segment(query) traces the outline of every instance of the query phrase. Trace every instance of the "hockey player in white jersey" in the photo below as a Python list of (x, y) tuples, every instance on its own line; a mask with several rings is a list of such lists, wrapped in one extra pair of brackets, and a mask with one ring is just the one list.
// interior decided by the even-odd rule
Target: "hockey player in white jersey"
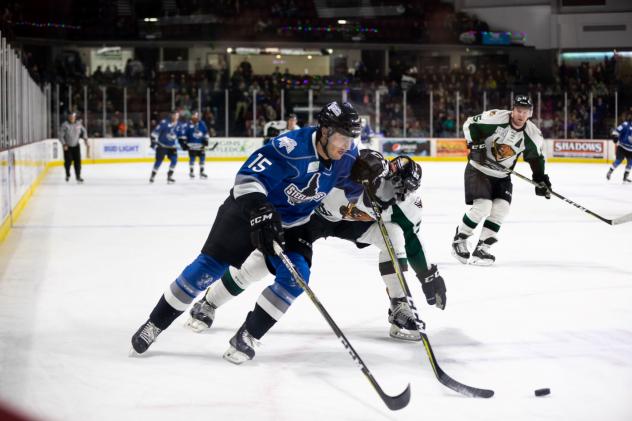
[[(445, 284), (436, 267), (427, 263), (423, 246), (418, 235), (421, 219), (421, 199), (418, 190), (422, 168), (407, 157), (397, 157), (389, 163), (389, 174), (375, 191), (383, 211), (382, 215), (401, 267), (405, 271), (410, 263), (420, 281), (428, 302), (444, 310), (446, 302), (446, 291)], [(399, 339), (416, 341), (421, 339), (414, 321), (414, 316), (406, 301), (404, 292), (399, 282), (370, 205), (363, 196), (357, 204), (350, 203), (342, 190), (334, 189), (324, 200), (309, 224), (310, 240), (332, 236), (353, 241), (360, 249), (373, 244), (380, 249), (378, 266), (390, 300), (388, 318), (390, 325), (390, 336)], [(239, 269), (232, 267), (224, 275), (221, 281), (210, 287), (203, 298), (192, 306), (187, 326), (198, 332), (208, 329), (212, 324), (216, 309), (245, 290), (248, 286), (265, 278), (270, 272), (261, 253), (255, 251)], [(380, 154), (374, 151), (363, 150), (354, 167), (355, 173), (375, 171), (384, 161)]]
[[(490, 265), (494, 263), (496, 257), (490, 253), (490, 247), (497, 242), (497, 235), (504, 220), (509, 212), (512, 195), (512, 184), (510, 176), (502, 168), (513, 169), (517, 162), (518, 157), (522, 154), (531, 167), (534, 181), (540, 184), (535, 189), (535, 194), (550, 199), (551, 182), (545, 172), (545, 160), (543, 152), (543, 138), (539, 129), (529, 120), (533, 106), (530, 98), (524, 95), (515, 96), (512, 110), (491, 110), (467, 119), (463, 126), (463, 131), (470, 151), (464, 177), (465, 187), (465, 203), (472, 206), (464, 215), (452, 243), (452, 254), (462, 264)], [(471, 256), (466, 242), (481, 221), (483, 225), (477, 245)]]

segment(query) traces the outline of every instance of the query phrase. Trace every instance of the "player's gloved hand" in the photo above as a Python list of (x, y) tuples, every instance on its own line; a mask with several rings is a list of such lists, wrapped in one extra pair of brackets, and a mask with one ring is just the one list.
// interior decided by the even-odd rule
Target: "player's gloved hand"
[(487, 154), (486, 143), (481, 144), (468, 144), (468, 148), (470, 149), (469, 158), (472, 161), (483, 164), (487, 161)]
[(180, 140), (179, 143), (181, 147), (181, 149), (185, 151), (189, 150), (189, 149), (188, 145), (186, 141)]
[(390, 163), (391, 173), (390, 178), (395, 188), (395, 193), (398, 201), (404, 201), (407, 195), (419, 188), (422, 175), (422, 170), (420, 165), (415, 162), (409, 157), (404, 155), (394, 158)]
[(156, 149), (157, 145), (157, 143), (155, 139), (154, 138), (150, 138), (150, 148), (152, 149)]
[(265, 203), (260, 205), (256, 208), (250, 211), (250, 236), (252, 245), (265, 254), (273, 256), (276, 255), (273, 245), (275, 241), (282, 247), (285, 247), (284, 233), (282, 226), (281, 219), (273, 205), (269, 203)]
[(547, 199), (551, 199), (551, 183), (548, 175), (544, 174), (533, 174), (533, 180), (539, 184), (535, 188), (535, 194), (539, 196), (543, 196)]
[(206, 138), (202, 140), (202, 143), (203, 147), (207, 147), (209, 144), (208, 138), (207, 140)]
[(423, 292), (429, 305), (434, 305), (443, 310), (446, 304), (446, 290), (445, 283), (438, 270), (436, 265), (433, 264), (425, 273), (417, 274), (418, 279), (420, 280)]
[(367, 182), (370, 186), (377, 187), (381, 179), (389, 173), (388, 164), (380, 152), (368, 149), (363, 149), (360, 152), (358, 157), (351, 170), (350, 179), (359, 184)]

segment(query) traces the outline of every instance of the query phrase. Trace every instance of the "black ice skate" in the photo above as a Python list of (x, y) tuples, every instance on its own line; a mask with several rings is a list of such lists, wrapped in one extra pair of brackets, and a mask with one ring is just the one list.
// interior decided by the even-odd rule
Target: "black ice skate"
[(200, 178), (203, 179), (207, 179), (208, 177), (206, 173), (205, 174), (204, 170), (200, 170)]
[(202, 299), (194, 303), (194, 304), (190, 311), (190, 317), (185, 325), (197, 333), (200, 333), (210, 328), (214, 320), (216, 307), (213, 306), (206, 301), (205, 296)]
[(77, 178), (77, 183), (82, 184), (84, 183), (84, 179), (80, 177)]
[(193, 168), (190, 168), (190, 171), (189, 176), (191, 179), (195, 178), (195, 176)]
[(171, 176), (170, 175), (167, 179), (167, 183), (169, 184), (173, 184), (177, 181)]
[(629, 177), (630, 172), (626, 171), (624, 174), (623, 181), (625, 183), (632, 183), (632, 181)]
[(607, 180), (610, 180), (611, 178), (612, 172), (613, 174), (613, 170), (611, 167), (608, 171), (606, 176)]
[(409, 341), (419, 341), (421, 336), (417, 328), (414, 314), (405, 297), (391, 299), (391, 306), (388, 311), (388, 319), (391, 324), (389, 335), (394, 338)]
[(458, 226), (452, 244), (452, 254), (460, 263), (467, 264), (470, 257), (470, 253), (467, 247), (467, 239), (469, 236), (458, 232)]
[(490, 248), (497, 240), (493, 236), (483, 241), (479, 241), (477, 246), (472, 255), (472, 259), (470, 263), (475, 265), (486, 266), (492, 265), (495, 261), (495, 256), (489, 253)]
[(156, 174), (157, 173), (153, 172), (152, 173), (149, 180), (150, 183), (154, 183), (155, 178)]
[(65, 180), (67, 183), (70, 179), (70, 177), (68, 174), (65, 178)]
[(133, 336), (131, 340), (133, 350), (130, 352), (130, 356), (133, 356), (135, 352), (137, 355), (145, 352), (156, 339), (162, 330), (155, 326), (152, 322), (148, 320), (141, 326)]
[(230, 340), (230, 348), (224, 353), (223, 358), (235, 364), (241, 364), (246, 361), (254, 359), (255, 353), (255, 347), (260, 345), (260, 342), (256, 339), (248, 332), (244, 323)]

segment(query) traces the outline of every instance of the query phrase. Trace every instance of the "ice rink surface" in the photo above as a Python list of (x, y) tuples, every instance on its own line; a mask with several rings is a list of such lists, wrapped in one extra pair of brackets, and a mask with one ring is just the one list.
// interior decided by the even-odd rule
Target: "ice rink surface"
[[(409, 272), (408, 281), (441, 367), (456, 380), (475, 386), (495, 389), (496, 395), (489, 400), (461, 397), (436, 381), (421, 343), (400, 343), (388, 337), (387, 298), (377, 267), (377, 249), (357, 250), (353, 244), (332, 238), (316, 242), (311, 286), (386, 392), (398, 395), (410, 381), (413, 394), (409, 406), (395, 413), (386, 408), (306, 295), (297, 300), (285, 317), (265, 336), (254, 360), (238, 367), (221, 359), (231, 337), (270, 280), (266, 279), (220, 309), (212, 330), (198, 335), (185, 329), (182, 315), (141, 358), (128, 358), (131, 334), (144, 322), (165, 288), (200, 251), (220, 203), (225, 199), (240, 163), (210, 163), (208, 180), (188, 180), (186, 165), (178, 164), (176, 185), (167, 185), (164, 165), (155, 185), (148, 184), (150, 164), (93, 165), (84, 167), (85, 184), (65, 183), (61, 167), (50, 170), (0, 250), (0, 400), (43, 420), (376, 420), (590, 420), (627, 421), (632, 420), (632, 223), (611, 227), (559, 200), (535, 197), (532, 186), (514, 178), (514, 203), (493, 250), (498, 260), (494, 267), (476, 267), (459, 264), (450, 254), (451, 239), (464, 211), (462, 179), (464, 163), (422, 163), (424, 210), (422, 237), (431, 260), (437, 263), (449, 289), (445, 312), (426, 305), (417, 279)], [(605, 181), (606, 165), (548, 164), (554, 190), (611, 219), (632, 211), (632, 185), (623, 185), (621, 167), (610, 182)], [(551, 387), (551, 396), (536, 399), (533, 390)], [(516, 169), (530, 176), (528, 167), (521, 163)]]

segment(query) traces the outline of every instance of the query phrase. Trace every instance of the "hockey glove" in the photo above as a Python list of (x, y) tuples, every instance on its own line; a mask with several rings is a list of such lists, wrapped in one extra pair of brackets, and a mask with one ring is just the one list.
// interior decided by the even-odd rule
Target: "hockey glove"
[(437, 266), (433, 264), (425, 273), (417, 274), (417, 276), (421, 283), (422, 289), (426, 297), (427, 303), (430, 305), (434, 305), (443, 310), (446, 304), (446, 289), (444, 281), (438, 271)]
[(260, 205), (256, 208), (250, 211), (250, 236), (252, 245), (266, 255), (275, 256), (276, 254), (274, 250), (273, 243), (276, 241), (281, 247), (285, 246), (284, 234), (280, 217), (271, 203), (265, 203)]
[(544, 174), (533, 174), (533, 180), (539, 184), (535, 188), (535, 194), (539, 196), (543, 196), (547, 199), (551, 199), (551, 183), (548, 175)]
[(480, 144), (468, 144), (468, 148), (470, 148), (469, 159), (476, 162), (481, 164), (485, 164), (487, 157), (487, 148), (485, 143)]
[(380, 179), (386, 176), (389, 171), (387, 162), (379, 152), (369, 149), (365, 149), (360, 151), (359, 155), (351, 170), (350, 179), (359, 184), (367, 182), (372, 186), (376, 187), (379, 185)]
[(202, 140), (202, 143), (203, 147), (208, 147), (209, 143), (208, 139), (206, 138)]
[(179, 143), (181, 147), (181, 149), (185, 151), (189, 150), (189, 149), (188, 145), (186, 141), (180, 140)]

